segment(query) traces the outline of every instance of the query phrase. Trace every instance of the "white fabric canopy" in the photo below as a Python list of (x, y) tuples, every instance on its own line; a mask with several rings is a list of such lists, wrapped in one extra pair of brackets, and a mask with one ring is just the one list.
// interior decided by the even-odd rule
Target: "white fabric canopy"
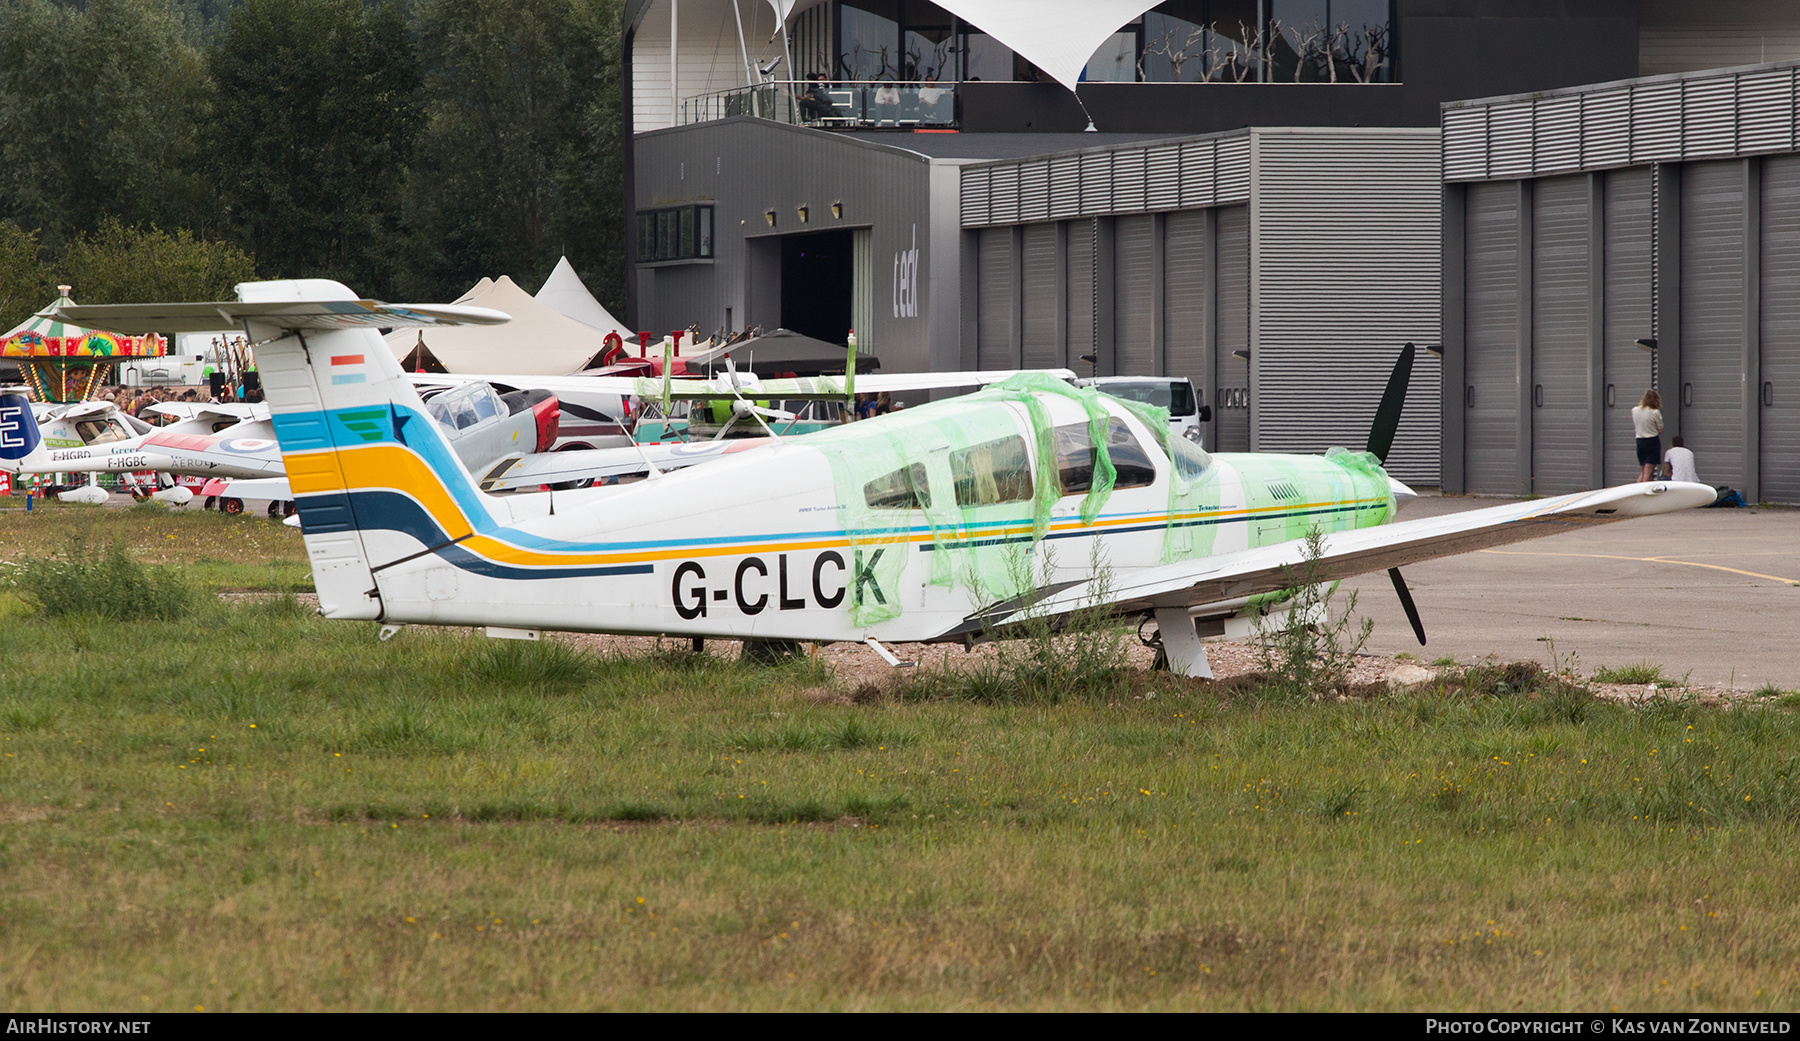
[(1082, 72), (1095, 51), (1120, 27), (1154, 7), (1159, 0), (936, 0), (939, 6), (975, 25), (1019, 54), (1074, 92)]
[(565, 256), (561, 259), (535, 296), (536, 300), (565, 316), (605, 333), (616, 332), (627, 345), (635, 342), (635, 335), (612, 316), (587, 288)]
[[(604, 347), (604, 333), (562, 314), (531, 296), (505, 275), (496, 281), (485, 278), (456, 302), (495, 309), (511, 316), (512, 322), (490, 326), (470, 325), (427, 329), (422, 332), (425, 345), (450, 373), (493, 372), (521, 375), (553, 375), (573, 372)], [(384, 338), (396, 358), (404, 358), (420, 340), (420, 329), (398, 329)]]

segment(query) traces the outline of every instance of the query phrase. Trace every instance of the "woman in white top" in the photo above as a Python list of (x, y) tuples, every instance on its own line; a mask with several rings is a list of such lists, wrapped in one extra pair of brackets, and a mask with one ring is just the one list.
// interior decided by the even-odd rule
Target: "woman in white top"
[(1640, 482), (1651, 481), (1662, 460), (1661, 437), (1664, 427), (1663, 418), (1660, 410), (1661, 400), (1657, 391), (1653, 388), (1647, 390), (1637, 406), (1632, 409), (1637, 456), (1640, 466)]

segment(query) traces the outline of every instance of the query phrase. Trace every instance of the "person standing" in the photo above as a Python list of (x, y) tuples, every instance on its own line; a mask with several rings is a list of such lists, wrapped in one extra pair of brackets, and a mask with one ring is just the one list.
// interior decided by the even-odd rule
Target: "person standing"
[(1654, 471), (1659, 467), (1662, 460), (1661, 437), (1664, 427), (1659, 393), (1653, 388), (1646, 391), (1638, 405), (1631, 410), (1636, 441), (1637, 458), (1640, 465), (1640, 483), (1654, 480)]

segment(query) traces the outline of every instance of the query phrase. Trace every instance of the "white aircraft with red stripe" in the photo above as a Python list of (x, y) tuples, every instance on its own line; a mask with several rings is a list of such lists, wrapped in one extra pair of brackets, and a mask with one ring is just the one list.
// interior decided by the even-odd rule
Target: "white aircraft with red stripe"
[[(325, 617), (399, 624), (487, 626), (490, 635), (534, 637), (544, 629), (784, 641), (970, 641), (1013, 634), (1027, 618), (1057, 622), (1088, 609), (1155, 619), (1170, 666), (1189, 675), (1209, 674), (1201, 636), (1223, 633), (1280, 604), (1303, 563), (1322, 581), (1389, 569), (1417, 626), (1397, 568), (1418, 561), (1602, 523), (1711, 503), (1713, 488), (1661, 481), (1398, 522), (1396, 504), (1411, 494), (1380, 467), (1398, 420), (1406, 373), (1397, 368), (1366, 451), (1324, 455), (1209, 454), (1166, 432), (1166, 418), (1048, 377), (1025, 375), (974, 394), (747, 449), (690, 469), (623, 486), (507, 495), (484, 493), (379, 337), (378, 328), (506, 322), (504, 313), (462, 305), (393, 305), (363, 299), (333, 281), (243, 283), (234, 302), (64, 307), (64, 319), (129, 333), (214, 328), (221, 313), (244, 325), (253, 340)], [(1318, 554), (1309, 554), (1306, 535), (1321, 533)]]

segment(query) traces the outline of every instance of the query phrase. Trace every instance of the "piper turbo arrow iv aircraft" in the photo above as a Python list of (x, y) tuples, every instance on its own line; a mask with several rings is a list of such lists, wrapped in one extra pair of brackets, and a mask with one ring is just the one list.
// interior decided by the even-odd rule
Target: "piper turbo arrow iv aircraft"
[(502, 313), (459, 305), (390, 305), (361, 299), (334, 281), (242, 283), (237, 302), (64, 307), (64, 318), (127, 332), (175, 332), (228, 315), (251, 334), (326, 617), (489, 628), (490, 635), (534, 636), (541, 629), (774, 640), (885, 642), (979, 639), (1006, 635), (1026, 617), (1060, 619), (1087, 608), (1155, 617), (1170, 667), (1189, 675), (1211, 674), (1200, 637), (1224, 632), (1292, 584), (1312, 529), (1325, 533), (1312, 574), (1321, 582), (1600, 523), (1703, 505), (1716, 495), (1708, 486), (1659, 481), (1394, 524), (1396, 498), (1411, 495), (1379, 466), (1397, 421), (1406, 373), (1397, 368), (1367, 453), (1208, 455), (1123, 401), (1030, 373), (970, 395), (736, 453), (633, 485), (497, 497), (480, 491), (375, 330), (397, 326), (505, 322)]

